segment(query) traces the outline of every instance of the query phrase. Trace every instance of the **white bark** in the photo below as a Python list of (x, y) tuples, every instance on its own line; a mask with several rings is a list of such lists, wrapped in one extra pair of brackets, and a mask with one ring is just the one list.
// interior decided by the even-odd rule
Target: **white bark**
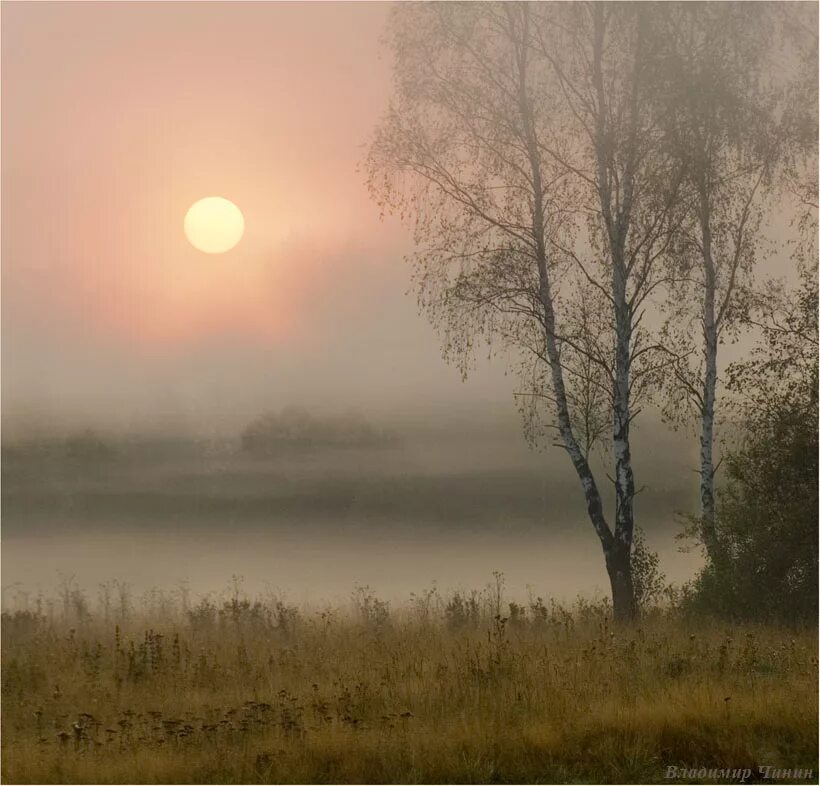
[(702, 237), (704, 277), (703, 317), (705, 369), (701, 399), (700, 470), (701, 517), (701, 536), (708, 553), (713, 562), (719, 557), (719, 547), (715, 526), (715, 505), (713, 448), (717, 374), (718, 325), (715, 312), (715, 292), (716, 288), (714, 263), (712, 258), (711, 237), (708, 214), (704, 213), (702, 217)]
[(586, 457), (573, 432), (556, 333), (556, 324), (552, 291), (547, 261), (542, 176), (538, 143), (534, 128), (532, 110), (526, 84), (526, 60), (528, 11), (524, 11), (524, 28), (517, 52), (519, 76), (519, 105), (531, 172), (533, 189), (532, 224), (535, 243), (535, 254), (539, 276), (539, 298), (543, 311), (544, 337), (552, 384), (559, 433), (582, 485), (590, 519), (602, 545), (608, 566), (612, 547), (613, 536), (604, 516), (600, 492)]

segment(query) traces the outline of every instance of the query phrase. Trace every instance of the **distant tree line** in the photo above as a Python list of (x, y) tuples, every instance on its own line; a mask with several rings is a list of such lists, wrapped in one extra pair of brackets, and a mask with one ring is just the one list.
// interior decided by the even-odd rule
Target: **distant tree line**
[(273, 412), (264, 414), (249, 424), (241, 436), (241, 446), (243, 451), (255, 457), (272, 457), (294, 451), (314, 449), (345, 448), (379, 448), (391, 446), (398, 441), (394, 434), (375, 427), (361, 415), (352, 411), (341, 415), (318, 416), (303, 408), (290, 406), (277, 413)]

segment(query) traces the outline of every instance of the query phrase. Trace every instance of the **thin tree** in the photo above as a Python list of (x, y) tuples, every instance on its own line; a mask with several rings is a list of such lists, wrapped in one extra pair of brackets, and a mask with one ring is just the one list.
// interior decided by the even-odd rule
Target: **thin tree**
[[(368, 155), (368, 183), (377, 202), (412, 222), (417, 249), (413, 259), (420, 304), (443, 333), (445, 358), (457, 360), (466, 374), (475, 343), (484, 338), (531, 359), (531, 410), (546, 402), (558, 443), (568, 454), (583, 489), (588, 514), (603, 549), (617, 620), (632, 619), (636, 612), (630, 561), (634, 520), (635, 485), (629, 439), (635, 404), (655, 377), (660, 353), (641, 323), (652, 293), (664, 283), (662, 261), (674, 236), (679, 175), (675, 162), (658, 143), (662, 124), (656, 116), (655, 43), (647, 34), (646, 8), (628, 5), (406, 4), (393, 10), (388, 35), (394, 58), (395, 88), (389, 111), (377, 129)], [(614, 527), (610, 527), (588, 453), (602, 434), (602, 408), (610, 423), (616, 505)]]
[(721, 563), (722, 547), (716, 527), (714, 442), (717, 412), (719, 348), (743, 322), (741, 318), (752, 282), (755, 263), (765, 245), (765, 219), (782, 180), (777, 170), (791, 139), (783, 111), (783, 84), (774, 84), (770, 75), (779, 70), (772, 45), (773, 13), (767, 5), (675, 3), (665, 6), (655, 18), (659, 25), (657, 33), (666, 43), (664, 96), (669, 103), (666, 143), (679, 159), (684, 176), (687, 219), (681, 226), (678, 248), (686, 272), (672, 293), (672, 321), (667, 327), (666, 346), (676, 350), (680, 359), (669, 379), (674, 389), (672, 401), (682, 415), (686, 407), (694, 408), (699, 422), (700, 474), (699, 536), (713, 565)]

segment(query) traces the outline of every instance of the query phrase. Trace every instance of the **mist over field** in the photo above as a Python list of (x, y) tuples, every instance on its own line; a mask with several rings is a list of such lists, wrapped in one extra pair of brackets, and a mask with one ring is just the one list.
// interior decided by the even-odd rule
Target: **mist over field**
[[(172, 590), (182, 587), (193, 593), (220, 592), (236, 574), (249, 592), (281, 591), (293, 600), (315, 602), (347, 598), (355, 585), (369, 585), (383, 597), (399, 602), (435, 583), (442, 589), (483, 587), (500, 570), (513, 597), (542, 596), (565, 600), (606, 595), (607, 583), (595, 537), (584, 520), (582, 497), (559, 451), (535, 452), (524, 443), (513, 411), (478, 418), (473, 414), (392, 426), (395, 441), (380, 447), (315, 447), (281, 456), (254, 456), (243, 450), (239, 434), (213, 437), (106, 434), (84, 435), (92, 447), (80, 452), (84, 432), (10, 442), (3, 449), (3, 581), (7, 606), (52, 590), (70, 575), (94, 597), (98, 584), (115, 579), (129, 583), (137, 594), (156, 588)], [(698, 552), (681, 554), (675, 536), (682, 526), (676, 515), (691, 510), (694, 500), (690, 477), (694, 456), (685, 436), (659, 428), (637, 438), (651, 447), (640, 454), (651, 459), (642, 469), (641, 522), (669, 580), (687, 580), (699, 564)]]
[[(405, 256), (415, 245), (396, 216), (381, 216), (364, 186), (363, 148), (391, 94), (391, 73), (380, 41), (389, 15), (388, 4), (137, 4), (13, 4), (4, 9), (3, 239), (3, 581), (5, 587), (46, 588), (70, 574), (88, 588), (115, 576), (142, 588), (186, 582), (200, 591), (217, 591), (235, 574), (245, 576), (248, 587), (278, 586), (299, 597), (347, 596), (353, 583), (370, 583), (384, 595), (397, 598), (430, 582), (483, 586), (493, 569), (505, 572), (510, 588), (567, 597), (608, 593), (600, 545), (588, 523), (583, 493), (562, 449), (549, 444), (539, 453), (526, 448), (512, 392), (517, 386), (505, 348), (477, 346), (468, 380), (441, 359), (441, 336), (419, 313)], [(672, 433), (647, 411), (634, 421), (637, 518), (670, 581), (691, 579), (699, 555), (678, 552), (676, 513), (696, 511), (697, 450), (694, 432)], [(249, 460), (236, 450), (239, 433), (258, 414), (296, 402), (313, 412), (358, 410), (402, 436), (401, 446), (370, 453), (335, 452), (276, 461)], [(193, 199), (221, 192), (244, 210), (247, 230), (240, 244), (224, 256), (203, 255), (185, 240), (180, 222)], [(60, 460), (62, 441), (88, 427), (113, 446), (110, 459), (87, 463)], [(766, 218), (772, 240), (785, 247), (793, 218), (786, 200)], [(741, 356), (751, 341), (745, 335), (722, 349), (720, 367)], [(794, 277), (781, 258), (763, 254), (760, 270)], [(608, 511), (614, 504), (607, 463), (597, 462)], [(37, 441), (53, 446), (58, 458), (30, 448)], [(151, 69), (135, 68), (151, 52)], [(111, 78), (129, 89), (111, 93)], [(64, 79), (48, 78), (58, 63)]]

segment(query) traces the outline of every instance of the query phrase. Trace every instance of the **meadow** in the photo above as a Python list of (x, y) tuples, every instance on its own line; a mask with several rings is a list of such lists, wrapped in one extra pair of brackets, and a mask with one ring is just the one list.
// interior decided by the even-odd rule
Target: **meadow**
[(2, 778), (5, 783), (324, 783), (664, 782), (667, 767), (751, 769), (750, 783), (761, 779), (758, 767), (811, 769), (817, 781), (817, 631), (734, 625), (690, 618), (673, 608), (648, 610), (636, 627), (614, 628), (607, 602), (579, 601), (569, 608), (534, 596), (520, 604), (506, 598), (503, 577), (499, 576), (482, 591), (443, 593), (433, 589), (412, 595), (405, 604), (388, 604), (367, 587), (356, 587), (350, 598), (332, 606), (296, 607), (277, 595), (247, 597), (238, 579), (223, 595), (193, 599), (184, 593), (152, 592), (136, 604), (125, 586), (112, 581), (92, 604), (76, 585), (66, 581), (61, 594), (3, 614)]

